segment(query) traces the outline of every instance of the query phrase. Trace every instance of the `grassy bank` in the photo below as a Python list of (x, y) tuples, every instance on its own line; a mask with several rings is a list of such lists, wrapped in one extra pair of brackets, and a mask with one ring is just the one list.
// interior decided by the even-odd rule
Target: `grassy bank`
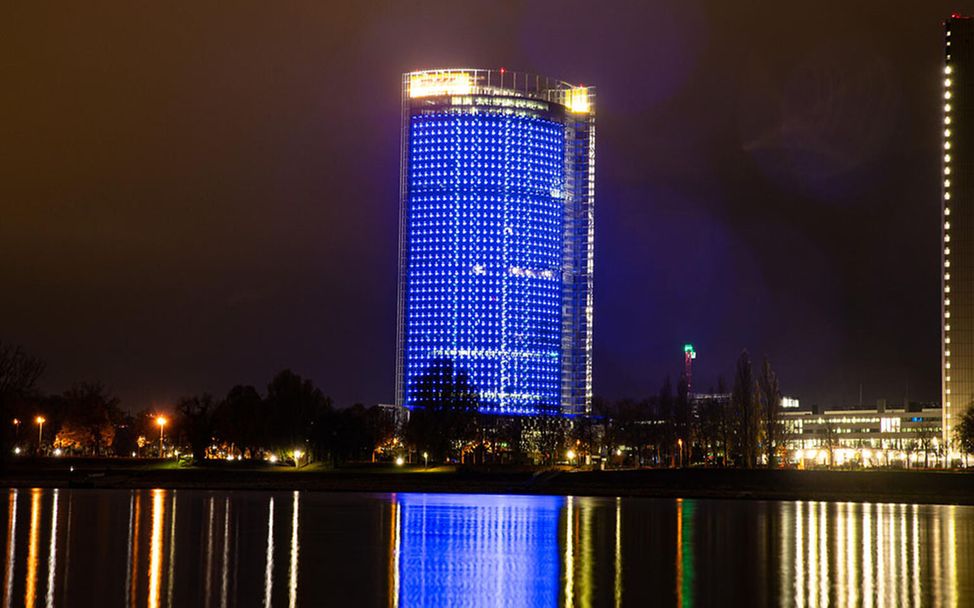
[(417, 467), (365, 466), (331, 469), (312, 466), (299, 469), (238, 463), (219, 463), (203, 467), (181, 467), (172, 462), (52, 459), (9, 463), (0, 478), (0, 484), (11, 487), (144, 488), (174, 488), (220, 490), (287, 490), (381, 492), (448, 492), (709, 498), (730, 498), (938, 503), (974, 505), (974, 473), (894, 470), (837, 471), (682, 469), (661, 469), (586, 471), (565, 469)]

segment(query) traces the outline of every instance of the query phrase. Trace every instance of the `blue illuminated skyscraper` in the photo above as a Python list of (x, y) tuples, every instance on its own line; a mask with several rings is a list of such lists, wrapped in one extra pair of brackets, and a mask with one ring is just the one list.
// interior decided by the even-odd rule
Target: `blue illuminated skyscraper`
[(504, 414), (533, 414), (544, 411), (570, 415), (587, 414), (591, 404), (592, 300), (594, 178), (594, 89), (536, 76), (499, 70), (450, 69), (408, 73), (403, 76), (403, 109), (397, 369), (397, 405), (421, 406), (433, 378), (472, 388), (482, 412)]

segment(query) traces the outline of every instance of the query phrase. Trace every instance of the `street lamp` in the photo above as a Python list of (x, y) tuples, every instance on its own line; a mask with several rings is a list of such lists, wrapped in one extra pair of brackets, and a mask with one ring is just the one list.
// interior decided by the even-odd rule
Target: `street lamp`
[(424, 464), (424, 468), (428, 468), (428, 452), (423, 451)]
[(576, 454), (573, 450), (569, 449), (566, 454), (567, 459), (570, 463), (575, 459), (576, 455)]
[(160, 450), (159, 452), (160, 458), (163, 457), (164, 449), (164, 428), (168, 421), (164, 416), (158, 416), (156, 419), (156, 423), (160, 429)]
[(42, 438), (42, 434), (43, 426), (46, 421), (45, 417), (40, 415), (35, 418), (35, 422), (37, 423), (39, 428), (38, 435), (38, 450), (42, 449), (41, 448)]
[(294, 450), (295, 467), (298, 468), (300, 459), (304, 453), (300, 450)]
[(679, 465), (682, 469), (683, 461), (683, 453), (682, 449), (683, 447), (683, 443), (682, 438), (678, 438), (679, 456)]

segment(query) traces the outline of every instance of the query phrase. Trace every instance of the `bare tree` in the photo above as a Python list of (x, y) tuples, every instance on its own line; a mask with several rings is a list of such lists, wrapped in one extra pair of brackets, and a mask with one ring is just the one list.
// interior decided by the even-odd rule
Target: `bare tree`
[(79, 448), (95, 456), (101, 456), (107, 448), (112, 445), (115, 435), (115, 426), (121, 417), (118, 398), (113, 396), (104, 385), (98, 382), (82, 382), (74, 385), (63, 395), (62, 402), (65, 407), (64, 418), (59, 438), (65, 445)]
[(28, 354), (19, 346), (6, 345), (0, 341), (0, 405), (6, 406), (10, 400), (22, 396), (32, 390), (45, 367), (44, 363), (38, 359)]
[(934, 450), (935, 441), (939, 434), (934, 429), (928, 426), (917, 426), (914, 431), (915, 444), (917, 448), (923, 451), (924, 457), (924, 467), (929, 469), (929, 453)]
[(206, 450), (210, 443), (212, 436), (213, 413), (217, 405), (210, 394), (204, 394), (200, 396), (194, 396), (181, 399), (176, 406), (180, 416), (180, 425), (186, 434), (192, 449), (194, 464), (202, 464), (206, 457)]
[(0, 466), (9, 453), (7, 442), (7, 431), (12, 418), (11, 413), (16, 405), (30, 394), (45, 367), (44, 363), (35, 357), (26, 353), (20, 346), (14, 346), (0, 342)]
[(781, 402), (781, 394), (777, 377), (766, 356), (765, 357), (759, 383), (761, 406), (761, 411), (763, 415), (764, 445), (768, 468), (774, 468), (777, 463), (777, 451), (782, 434), (780, 414)]
[(832, 468), (834, 464), (834, 451), (838, 444), (838, 439), (836, 430), (834, 424), (830, 419), (826, 419), (823, 425), (822, 432), (823, 430), (822, 443), (828, 454), (828, 464), (829, 468)]
[(756, 465), (761, 422), (759, 401), (751, 361), (745, 349), (738, 360), (736, 369), (734, 387), (732, 393), (732, 405), (736, 418), (735, 422), (738, 430), (737, 434), (740, 446), (741, 464), (747, 468), (752, 468)]

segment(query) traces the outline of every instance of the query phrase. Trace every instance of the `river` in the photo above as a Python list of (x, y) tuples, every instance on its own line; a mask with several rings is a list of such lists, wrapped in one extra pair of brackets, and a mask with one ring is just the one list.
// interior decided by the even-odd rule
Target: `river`
[(253, 491), (7, 489), (4, 508), (3, 606), (386, 606), (658, 606), (763, 605), (962, 606), (974, 604), (974, 507), (897, 504), (446, 494), (373, 494)]

